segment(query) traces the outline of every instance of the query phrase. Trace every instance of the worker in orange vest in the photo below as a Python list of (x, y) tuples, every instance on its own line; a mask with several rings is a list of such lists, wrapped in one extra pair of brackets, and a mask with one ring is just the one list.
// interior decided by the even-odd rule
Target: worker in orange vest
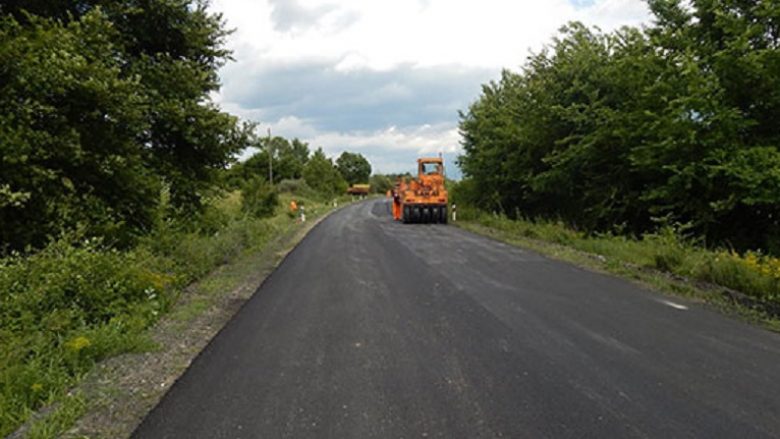
[(393, 189), (392, 194), (392, 208), (393, 218), (396, 220), (401, 220), (402, 218), (401, 196), (396, 189)]

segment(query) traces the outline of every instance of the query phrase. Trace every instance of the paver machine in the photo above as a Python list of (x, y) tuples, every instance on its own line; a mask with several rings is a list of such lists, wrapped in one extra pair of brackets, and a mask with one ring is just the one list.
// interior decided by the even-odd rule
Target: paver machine
[(407, 181), (404, 177), (399, 178), (391, 194), (393, 201), (393, 215), (396, 220), (400, 220), (406, 223), (447, 223), (447, 215), (448, 195), (444, 182), (444, 166), (442, 157), (418, 159), (418, 178)]

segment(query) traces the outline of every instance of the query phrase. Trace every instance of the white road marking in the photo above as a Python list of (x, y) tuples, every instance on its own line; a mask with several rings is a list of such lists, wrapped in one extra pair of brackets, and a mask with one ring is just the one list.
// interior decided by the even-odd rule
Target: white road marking
[(679, 304), (666, 300), (659, 300), (659, 302), (666, 305), (679, 310), (687, 310), (690, 309), (686, 306)]

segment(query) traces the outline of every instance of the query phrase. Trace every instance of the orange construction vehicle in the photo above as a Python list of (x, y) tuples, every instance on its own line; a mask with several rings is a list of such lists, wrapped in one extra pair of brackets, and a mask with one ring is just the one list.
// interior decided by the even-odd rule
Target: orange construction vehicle
[(370, 193), (370, 184), (352, 184), (347, 190), (348, 195), (355, 195), (364, 196)]
[(418, 178), (408, 181), (404, 178), (399, 178), (392, 192), (393, 204), (393, 218), (408, 223), (447, 223), (447, 216), (448, 194), (444, 184), (444, 166), (442, 157), (436, 158), (418, 158)]

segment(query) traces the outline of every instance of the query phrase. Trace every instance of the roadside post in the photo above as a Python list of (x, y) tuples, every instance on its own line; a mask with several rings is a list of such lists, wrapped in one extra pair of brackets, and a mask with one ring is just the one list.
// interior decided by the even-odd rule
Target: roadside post
[(454, 223), (457, 219), (457, 207), (455, 203), (453, 203), (452, 206), (452, 220)]

